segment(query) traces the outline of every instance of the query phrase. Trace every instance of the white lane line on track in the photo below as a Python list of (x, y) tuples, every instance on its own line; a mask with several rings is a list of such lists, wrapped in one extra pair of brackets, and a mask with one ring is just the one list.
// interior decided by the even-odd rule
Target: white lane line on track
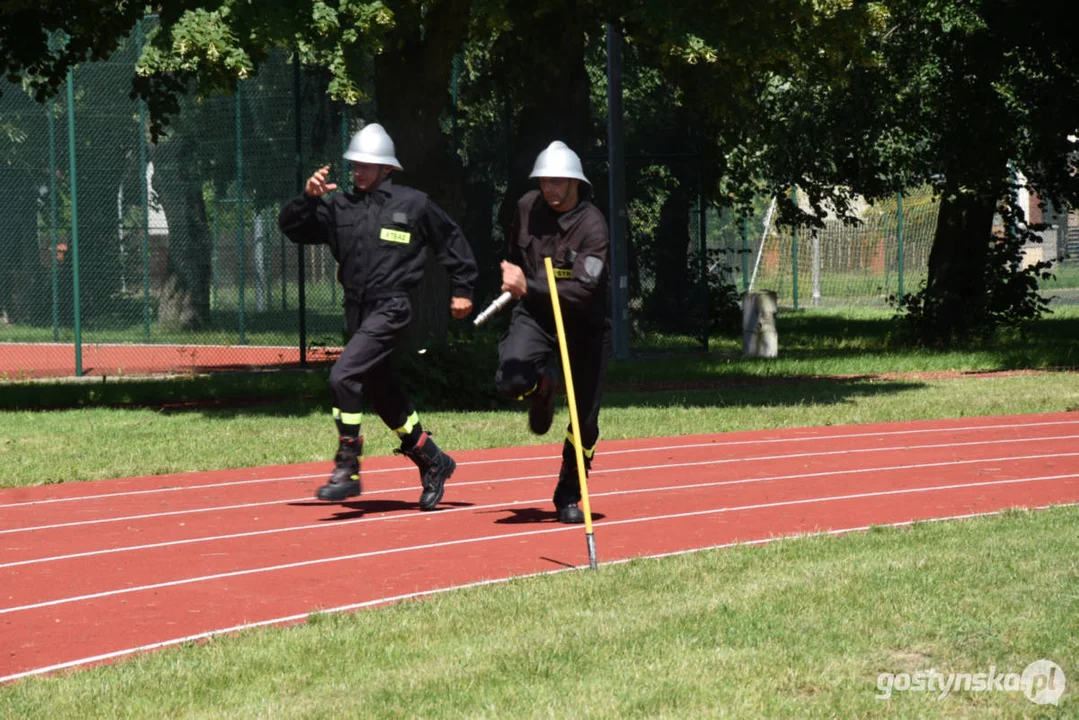
[[(234, 505), (215, 505), (165, 512), (81, 520), (0, 530), (0, 535), (47, 530), (54, 530), (137, 520), (150, 520), (159, 518), (222, 512), (271, 505), (280, 505), (299, 502), (311, 502), (311, 498), (292, 498), (284, 500), (272, 500)], [(755, 458), (728, 458), (677, 463), (661, 463), (657, 465), (641, 465), (592, 471), (591, 475), (614, 475), (618, 473), (636, 473), (651, 470), (668, 470), (680, 467), (696, 467), (741, 462), (787, 460), (798, 458), (824, 457), (859, 452), (885, 452), (895, 450), (923, 450), (959, 446), (952, 444), (944, 446), (926, 445), (895, 448), (866, 448), (862, 450), (834, 450)], [(1075, 457), (1079, 452), (1052, 452), (1027, 456), (1021, 456), (952, 461), (942, 464), (967, 464), (983, 462), (1006, 462), (1012, 460), (1034, 460)], [(495, 485), (505, 483), (518, 483), (525, 480), (549, 479), (549, 475), (521, 475), (516, 477), (496, 478), (488, 480), (470, 480), (463, 483), (455, 483), (450, 487), (459, 488), (478, 485)], [(361, 498), (376, 494), (415, 492), (416, 487), (372, 490), (363, 494)], [(937, 462), (894, 466), (915, 468), (939, 466)], [(996, 440), (985, 440), (978, 443), (969, 443), (963, 445), (997, 445)], [(1057, 437), (1043, 438), (1048, 440), (1075, 439), (1069, 435), (1064, 438)], [(825, 476), (847, 471), (828, 471)]]
[[(19, 679), (116, 659), (139, 653), (152, 651), (256, 628), (290, 624), (304, 621), (314, 614), (338, 614), (407, 600), (434, 596), (443, 593), (505, 583), (512, 581), (587, 569), (587, 565), (494, 578), (463, 584), (392, 596), (315, 611), (237, 625), (157, 642), (37, 668), (0, 677), (0, 684), (11, 682)], [(757, 546), (778, 542), (867, 531), (872, 527), (905, 527), (920, 522), (942, 522), (996, 516), (1005, 511), (999, 510), (909, 521), (833, 529), (823, 531), (748, 540), (603, 562), (597, 563), (602, 567), (624, 564), (632, 560), (659, 559), (742, 546)], [(1027, 508), (1036, 511), (1059, 507), (1074, 507), (1076, 503)]]
[[(239, 540), (284, 532), (331, 529), (354, 525), (358, 522), (377, 522), (389, 520), (426, 519), (454, 513), (471, 513), (518, 505), (538, 503), (547, 504), (547, 499), (537, 500), (510, 500), (484, 505), (470, 505), (466, 507), (449, 507), (433, 515), (411, 513), (407, 515), (380, 515), (373, 517), (360, 517), (350, 520), (322, 521), (311, 524), (232, 533), (225, 535), (208, 535), (203, 538), (192, 538), (140, 545), (130, 545), (77, 553), (0, 563), (0, 570), (60, 560), (67, 560), (191, 544), (230, 540)], [(739, 485), (753, 485), (781, 480), (795, 480), (902, 471), (923, 470), (930, 467), (947, 467), (985, 463), (1077, 457), (1079, 452), (1054, 453), (1037, 456), (1013, 456), (1002, 458), (982, 458), (974, 460), (955, 460), (874, 467), (857, 467), (850, 470), (823, 471), (815, 473), (799, 473), (791, 475), (770, 475), (729, 480), (716, 480), (686, 485), (668, 485), (628, 490), (607, 490), (589, 493), (589, 498), (607, 498), (620, 495), (679, 490), (694, 490)], [(530, 478), (515, 477), (498, 480), (480, 480), (453, 486), (472, 485), (489, 485), (546, 476), (535, 475)], [(395, 492), (399, 490), (376, 490), (360, 496), (366, 498), (370, 494)], [(641, 470), (655, 470), (656, 465), (649, 465)], [(275, 504), (279, 501), (268, 503), (251, 503), (256, 505)]]
[[(227, 572), (105, 591), (0, 609), (0, 615), (145, 591), (162, 589), (210, 581), (288, 570), (304, 567), (454, 546), (579, 530), (578, 526), (568, 525), (560, 527), (483, 536), (357, 553)], [(770, 509), (793, 506), (952, 490), (958, 490), (1079, 478), (1079, 473), (1020, 478), (852, 494), (755, 504), (726, 508), (718, 508), (628, 519), (596, 522), (594, 527), (603, 527), (697, 517), (704, 515)]]
[[(610, 475), (619, 473), (658, 469), (696, 467), (725, 464), (812, 458), (878, 452), (929, 450), (1013, 443), (1043, 442), (1079, 439), (1079, 436), (1054, 436), (1042, 438), (976, 441), (963, 443), (950, 443), (914, 446), (895, 446), (787, 454), (783, 455), (743, 457), (619, 468), (596, 469), (591, 475)], [(215, 506), (124, 516), (11, 528), (0, 530), (0, 535), (75, 527), (116, 522), (144, 520), (181, 515), (223, 511), (304, 501), (310, 498), (289, 499), (221, 506)], [(477, 484), (491, 484), (548, 478), (547, 474), (509, 478), (453, 483), (452, 487), (464, 487)], [(1015, 459), (1033, 459), (1041, 457), (1067, 457), (1075, 453), (1053, 453), (1048, 455), (1019, 457)], [(373, 491), (367, 494), (415, 491), (414, 487)]]
[[(92, 551), (2, 563), (0, 569), (31, 565), (40, 562), (49, 562), (174, 546), (228, 540), (237, 540), (284, 532), (338, 528), (364, 522), (434, 518), (449, 514), (492, 510), (496, 508), (536, 503), (546, 504), (547, 499), (506, 501), (484, 505), (470, 505), (466, 507), (449, 507), (433, 515), (411, 513), (407, 515), (381, 515), (373, 517), (360, 517), (350, 520), (324, 521), (313, 524), (232, 533), (227, 535), (209, 535), (204, 537), (110, 548)], [(1079, 456), (1079, 452), (1054, 453), (1037, 456), (1012, 456), (1000, 458), (981, 458), (973, 460), (955, 460), (874, 467), (857, 467), (850, 470), (839, 470), (744, 478), (732, 480), (716, 480), (686, 485), (667, 485), (651, 488), (641, 488), (630, 490), (610, 490), (589, 493), (589, 498), (604, 498), (619, 495), (678, 490), (691, 490), (738, 485), (752, 485), (780, 480), (793, 480), (893, 472), (907, 470), (925, 470), (930, 467), (947, 467), (983, 463), (1064, 458)], [(478, 480), (474, 483), (463, 483), (459, 485), (491, 485), (532, 478), (507, 478), (500, 480)], [(628, 470), (655, 470), (665, 465), (649, 465)], [(362, 495), (390, 492), (398, 490), (376, 490)]]
[[(1015, 423), (994, 425), (933, 428), (811, 436), (665, 445), (604, 451), (603, 456), (612, 456), (635, 453), (702, 448), (714, 448), (821, 440), (832, 440), (854, 438), (879, 438), (903, 435), (1042, 427), (1079, 424), (1079, 420), (1071, 421), (1046, 421), (1030, 423)], [(221, 482), (198, 485), (172, 486), (148, 489), (0, 504), (0, 509), (36, 505), (168, 492), (174, 492), (325, 477), (325, 473), (317, 473)], [(457, 462), (459, 467), (464, 466), (554, 460), (560, 458), (560, 454), (551, 455)], [(415, 471), (414, 467), (410, 466), (365, 470), (366, 474)], [(783, 432), (796, 432), (799, 428), (783, 429)], [(221, 472), (214, 470), (201, 473)], [(1034, 441), (1040, 438), (1027, 438)]]

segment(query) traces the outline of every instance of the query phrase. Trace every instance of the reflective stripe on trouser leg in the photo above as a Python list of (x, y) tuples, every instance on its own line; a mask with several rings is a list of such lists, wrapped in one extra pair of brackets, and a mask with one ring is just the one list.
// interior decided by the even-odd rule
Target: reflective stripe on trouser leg
[(522, 394), (515, 399), (519, 400), (523, 400), (533, 394), (538, 390), (541, 384), (538, 381), (533, 387)]
[[(598, 440), (590, 447), (582, 448), (582, 453), (585, 459), (590, 461), (593, 457), (597, 443), (598, 445)], [(565, 440), (567, 444), (565, 447), (571, 451), (575, 446), (574, 438), (571, 431), (566, 431)]]
[(360, 425), (362, 421), (362, 413), (351, 413), (343, 412), (338, 408), (333, 408), (332, 412), (335, 421), (347, 425)]
[(411, 434), (416, 425), (419, 424), (418, 412), (414, 412), (406, 418), (404, 425), (393, 429), (394, 433), (403, 438)]
[(358, 437), (360, 433), (362, 417), (362, 413), (346, 413), (335, 407), (332, 411), (337, 428), (339, 436), (344, 437)]
[[(596, 447), (599, 443), (598, 439), (590, 448), (582, 448), (581, 451), (585, 454), (583, 455), (591, 461), (593, 454), (596, 454)], [(565, 431), (565, 439), (566, 443), (569, 443), (571, 448), (576, 446), (573, 440), (573, 434), (569, 431)]]

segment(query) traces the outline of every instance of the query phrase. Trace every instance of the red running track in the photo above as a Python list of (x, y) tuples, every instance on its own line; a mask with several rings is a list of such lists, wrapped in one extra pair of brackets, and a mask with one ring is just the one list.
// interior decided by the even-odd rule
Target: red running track
[[(300, 367), (299, 349), (294, 346), (111, 344), (83, 343), (82, 348), (82, 369), (85, 376), (117, 376), (183, 373), (211, 371), (243, 371), (256, 369)], [(18, 379), (71, 376), (75, 375), (75, 345), (62, 343), (0, 343), (0, 379)], [(308, 365), (328, 363), (336, 359), (340, 348), (310, 348), (305, 356)]]
[[(459, 463), (439, 512), (419, 512), (416, 468), (401, 458), (381, 457), (365, 461), (365, 495), (342, 504), (322, 504), (311, 497), (328, 472), (328, 463), (148, 477), (0, 491), (0, 682), (65, 668), (92, 665), (147, 650), (249, 627), (301, 622), (313, 611), (343, 611), (519, 576), (588, 566), (583, 526), (559, 526), (549, 500), (560, 461), (560, 445), (453, 453)], [(820, 532), (839, 533), (879, 525), (992, 513), (1011, 507), (1038, 507), (1079, 502), (1079, 414), (1051, 414), (751, 432), (602, 442), (590, 483), (596, 545), (601, 563)]]

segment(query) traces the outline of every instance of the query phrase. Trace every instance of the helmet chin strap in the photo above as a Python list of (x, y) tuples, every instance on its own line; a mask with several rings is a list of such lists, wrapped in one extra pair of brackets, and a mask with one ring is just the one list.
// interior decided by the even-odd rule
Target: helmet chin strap
[(377, 189), (392, 173), (394, 168), (387, 166), (380, 166), (380, 170), (370, 185), (366, 187), (361, 186), (356, 180), (356, 174), (353, 172), (353, 183), (356, 188), (364, 192), (371, 192)]
[(558, 212), (567, 212), (575, 207), (580, 202), (579, 187), (579, 181), (575, 179), (566, 179), (567, 183), (565, 187), (565, 191), (560, 194), (556, 193), (551, 193), (556, 195), (557, 204), (552, 204), (547, 197), (547, 193), (542, 191), (543, 179), (541, 179), (541, 190), (548, 205)]

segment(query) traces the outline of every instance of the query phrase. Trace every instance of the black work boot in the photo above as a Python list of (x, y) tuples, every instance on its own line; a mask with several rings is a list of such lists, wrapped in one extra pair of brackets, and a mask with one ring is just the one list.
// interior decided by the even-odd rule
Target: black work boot
[(558, 384), (558, 371), (554, 368), (546, 368), (541, 376), (538, 386), (531, 396), (531, 403), (529, 411), (529, 426), (532, 433), (539, 435), (543, 435), (549, 430), (553, 422), (555, 398)]
[(443, 497), (445, 483), (455, 470), (456, 463), (451, 457), (440, 450), (428, 433), (424, 432), (417, 444), (408, 450), (400, 449), (394, 452), (403, 454), (415, 463), (419, 469), (423, 488), (419, 501), (420, 508), (425, 511), (434, 510)]
[(362, 455), (363, 438), (341, 437), (338, 450), (334, 457), (335, 467), (327, 484), (319, 488), (316, 494), (317, 499), (333, 502), (339, 502), (351, 497), (360, 495), (362, 491), (359, 474), (360, 470), (360, 459)]
[[(580, 484), (575, 459), (571, 461), (563, 458), (558, 481), (553, 498), (553, 502), (556, 508), (559, 522), (566, 524), (579, 524), (585, 522), (584, 513), (577, 505), (581, 500)], [(587, 479), (590, 464), (589, 460), (585, 457), (585, 471)]]

